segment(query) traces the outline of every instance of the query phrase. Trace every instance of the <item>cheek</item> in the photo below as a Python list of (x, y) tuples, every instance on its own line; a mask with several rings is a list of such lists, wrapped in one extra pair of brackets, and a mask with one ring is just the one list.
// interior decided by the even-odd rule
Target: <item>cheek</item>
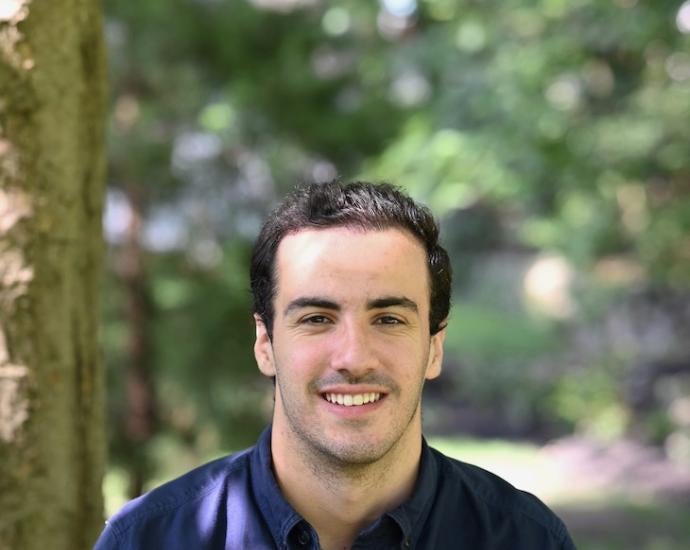
[(317, 369), (327, 363), (327, 347), (323, 343), (315, 342), (303, 343), (305, 342), (293, 342), (289, 345), (276, 350), (276, 359), (278, 364), (278, 368), (286, 369), (296, 375), (307, 375), (312, 371)]
[(390, 338), (382, 341), (378, 351), (382, 357), (393, 358), (397, 361), (403, 364), (416, 364), (427, 357), (428, 347), (424, 345), (420, 338), (414, 337), (417, 335), (408, 335), (398, 338)]

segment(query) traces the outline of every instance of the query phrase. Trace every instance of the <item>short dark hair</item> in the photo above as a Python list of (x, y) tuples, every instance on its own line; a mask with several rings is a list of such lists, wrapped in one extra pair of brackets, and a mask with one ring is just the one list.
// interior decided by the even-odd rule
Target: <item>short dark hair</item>
[(445, 249), (438, 243), (439, 227), (428, 208), (415, 202), (398, 188), (387, 183), (373, 183), (361, 181), (346, 183), (336, 180), (325, 183), (315, 183), (298, 186), (283, 201), (265, 222), (254, 245), (251, 261), (250, 274), (254, 311), (262, 320), (271, 339), (274, 317), (273, 301), (276, 289), (275, 261), (280, 241), (287, 235), (303, 229), (314, 229), (334, 227), (354, 227), (364, 230), (381, 230), (391, 228), (399, 228), (409, 231), (425, 247), (430, 278), (430, 333), (434, 335), (444, 328), (449, 311), (452, 273), (448, 255)]

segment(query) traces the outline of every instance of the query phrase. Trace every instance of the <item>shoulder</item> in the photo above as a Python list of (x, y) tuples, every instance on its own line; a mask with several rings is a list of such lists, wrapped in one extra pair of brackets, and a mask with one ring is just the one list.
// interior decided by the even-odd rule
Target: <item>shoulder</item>
[(455, 498), (472, 507), (481, 519), (480, 523), (495, 527), (499, 524), (522, 533), (527, 532), (538, 533), (566, 549), (573, 548), (567, 529), (558, 516), (533, 494), (518, 489), (502, 478), (478, 466), (463, 462), (446, 456), (434, 449), (430, 449), (437, 459), (440, 470), (440, 475), (447, 493), (446, 498)]
[(199, 528), (191, 531), (211, 533), (218, 522), (224, 523), (228, 507), (236, 500), (234, 508), (240, 507), (251, 498), (249, 464), (253, 447), (244, 451), (215, 460), (199, 467), (131, 501), (106, 522), (106, 527), (96, 546), (97, 550), (109, 548), (130, 548), (126, 541), (137, 540), (141, 543), (142, 537), (151, 538), (160, 544), (162, 538), (181, 536), (193, 525)]

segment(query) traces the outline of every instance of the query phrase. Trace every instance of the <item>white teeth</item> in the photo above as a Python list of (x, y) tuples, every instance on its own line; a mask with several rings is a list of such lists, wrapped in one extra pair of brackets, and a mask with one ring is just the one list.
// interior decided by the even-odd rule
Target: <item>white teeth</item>
[(357, 394), (337, 394), (331, 393), (325, 394), (325, 398), (327, 401), (348, 407), (355, 406), (360, 406), (364, 404), (371, 403), (379, 400), (381, 396), (381, 393), (369, 392), (371, 393)]

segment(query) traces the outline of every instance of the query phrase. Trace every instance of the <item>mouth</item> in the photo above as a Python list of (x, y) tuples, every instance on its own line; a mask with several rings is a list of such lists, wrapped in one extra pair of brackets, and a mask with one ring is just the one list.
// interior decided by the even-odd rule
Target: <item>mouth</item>
[(334, 393), (326, 393), (321, 396), (330, 403), (346, 407), (356, 407), (377, 402), (384, 396), (379, 392), (369, 392), (367, 393), (348, 394)]

